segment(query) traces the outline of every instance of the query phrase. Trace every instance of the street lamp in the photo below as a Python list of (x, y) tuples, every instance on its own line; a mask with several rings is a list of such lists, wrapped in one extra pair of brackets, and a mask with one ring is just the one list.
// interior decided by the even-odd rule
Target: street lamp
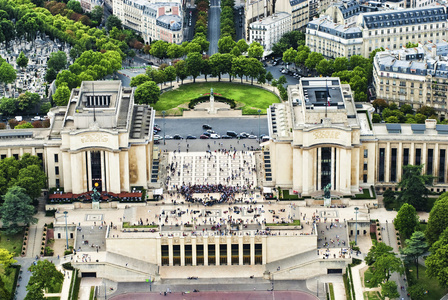
[(357, 245), (357, 216), (359, 212), (359, 208), (357, 207), (353, 208), (355, 209), (355, 221), (356, 219), (355, 223), (356, 221), (355, 226), (355, 245)]
[(262, 110), (258, 109), (258, 137), (259, 141), (261, 141), (260, 136), (260, 115), (261, 111)]
[(167, 112), (163, 111), (162, 110), (163, 120), (163, 141), (164, 145), (166, 145), (165, 138), (166, 135), (165, 130), (165, 113)]
[(69, 250), (68, 239), (68, 233), (67, 220), (67, 216), (68, 212), (66, 211), (62, 212), (64, 213), (65, 219), (66, 235), (66, 250)]

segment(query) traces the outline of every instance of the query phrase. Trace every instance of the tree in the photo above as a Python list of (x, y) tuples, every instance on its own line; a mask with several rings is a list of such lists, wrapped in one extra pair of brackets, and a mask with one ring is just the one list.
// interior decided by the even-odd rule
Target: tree
[(79, 1), (73, 0), (69, 0), (66, 7), (68, 9), (70, 9), (79, 14), (82, 14), (83, 12), (82, 8)]
[(412, 205), (416, 210), (421, 211), (426, 209), (427, 203), (427, 198), (429, 191), (425, 185), (430, 184), (434, 177), (430, 175), (422, 175), (422, 171), (423, 165), (407, 165), (403, 167), (403, 173), (402, 178), (398, 185), (399, 188), (401, 188), (397, 199), (399, 203), (408, 203)]
[(287, 83), (286, 77), (283, 75), (279, 77), (277, 83), (281, 85), (283, 85)]
[(417, 280), (419, 277), (418, 268), (419, 264), (418, 262), (418, 258), (424, 255), (428, 251), (428, 246), (425, 240), (425, 234), (420, 231), (415, 231), (412, 235), (410, 239), (406, 239), (406, 248), (401, 250), (401, 254), (405, 256), (405, 260), (415, 263), (416, 267), (416, 274)]
[(224, 36), (223, 38), (219, 39), (218, 44), (218, 49), (219, 53), (223, 54), (224, 53), (230, 53), (232, 49), (236, 46), (236, 43), (231, 36)]
[(247, 74), (246, 69), (248, 62), (247, 58), (243, 56), (238, 56), (240, 57), (234, 57), (232, 61), (232, 73), (235, 77), (236, 76), (240, 77), (241, 81), (242, 84), (243, 80), (243, 76)]
[(392, 253), (385, 253), (378, 257), (372, 265), (373, 269), (373, 275), (371, 279), (372, 284), (375, 285), (381, 284), (384, 281), (389, 281), (391, 275), (395, 272), (402, 274), (404, 273), (403, 265), (401, 259), (397, 257)]
[(151, 44), (150, 54), (158, 58), (163, 58), (167, 56), (167, 52), (169, 44), (166, 42), (162, 40), (159, 40)]
[(236, 44), (236, 45), (239, 49), (241, 53), (245, 53), (249, 49), (249, 45), (247, 43), (244, 39), (240, 39)]
[(425, 106), (425, 105), (421, 107), (417, 110), (417, 113), (425, 115), (427, 117), (429, 117), (436, 114), (436, 112), (434, 108), (433, 107)]
[(136, 87), (146, 82), (151, 80), (151, 79), (148, 75), (144, 74), (139, 74), (132, 78), (131, 77), (130, 86), (132, 87)]
[[(35, 199), (41, 195), (43, 189), (46, 185), (46, 178), (47, 178), (45, 173), (42, 169), (40, 165), (34, 164), (21, 168), (17, 177), (16, 185), (23, 188), (29, 196), (33, 199)], [(33, 128), (32, 123), (26, 123), (32, 126), (28, 128)]]
[(41, 290), (45, 290), (54, 285), (58, 285), (62, 283), (64, 279), (64, 277), (62, 273), (56, 269), (56, 266), (51, 262), (47, 260), (39, 260), (36, 264), (32, 264), (29, 269), (32, 274), (27, 287), (27, 291), (34, 288)]
[(430, 246), (435, 243), (438, 239), (441, 234), (448, 226), (448, 218), (446, 217), (448, 214), (448, 192), (445, 192), (438, 198), (430, 212), (429, 216), (428, 223), (425, 234), (428, 242)]
[(91, 12), (91, 19), (99, 24), (102, 20), (104, 12), (103, 11), (103, 7), (97, 5), (97, 6), (94, 7)]
[(14, 187), (9, 188), (7, 193), (3, 197), (4, 202), (0, 209), (0, 214), (2, 217), (3, 225), (6, 234), (15, 234), (21, 231), (21, 226), (29, 224), (33, 224), (37, 223), (37, 219), (33, 217), (34, 213), (34, 207), (31, 199), (26, 193), (25, 189), (17, 186), (12, 186)]
[(120, 19), (116, 16), (115, 15), (111, 15), (107, 18), (106, 23), (106, 30), (109, 31), (110, 31), (115, 27), (120, 30), (122, 29), (122, 23)]
[(415, 284), (410, 286), (409, 285), (407, 290), (412, 300), (421, 300), (425, 299), (427, 289), (421, 284), (417, 284), (419, 283)]
[(317, 65), (320, 61), (324, 59), (322, 53), (312, 52), (308, 57), (305, 62), (305, 66), (309, 69), (311, 70), (316, 68)]
[(256, 42), (252, 42), (249, 46), (248, 52), (248, 56), (251, 58), (261, 59), (263, 56), (264, 50), (260, 43)]
[(167, 56), (172, 59), (174, 58), (178, 58), (184, 55), (184, 51), (183, 47), (177, 44), (169, 44), (167, 51)]
[(0, 104), (0, 112), (4, 114), (5, 115), (14, 115), (17, 109), (17, 103), (15, 99), (13, 98), (5, 98), (5, 97), (1, 99)]
[(381, 116), (378, 114), (373, 114), (372, 118), (372, 122), (375, 123), (380, 123), (381, 121)]
[[(81, 82), (76, 74), (68, 70), (64, 70), (60, 72), (59, 72), (56, 78), (56, 86), (58, 87), (61, 85), (67, 85), (70, 90), (79, 86)], [(107, 71), (103, 69), (102, 71), (98, 71), (104, 73)], [(100, 68), (103, 66), (98, 66), (96, 67)]]
[(199, 45), (201, 48), (201, 52), (204, 53), (208, 51), (209, 49), (210, 42), (208, 42), (206, 36), (202, 34), (196, 34), (193, 40), (192, 39), (192, 43)]
[(48, 68), (46, 73), (45, 78), (46, 81), (51, 83), (52, 82), (56, 79), (57, 75), (57, 74), (56, 70), (52, 69), (53, 68)]
[(340, 72), (348, 69), (348, 59), (344, 57), (337, 57), (334, 61), (333, 67), (335, 72)]
[(183, 80), (188, 77), (188, 71), (186, 62), (183, 60), (179, 60), (175, 65), (176, 73), (177, 77), (181, 80), (181, 84), (183, 84)]
[(373, 63), (375, 57), (378, 52), (381, 52), (386, 50), (382, 47), (381, 47), (379, 48), (378, 48), (374, 50), (370, 53), (369, 58), (370, 62)]
[(380, 98), (376, 99), (372, 102), (373, 107), (377, 110), (384, 111), (382, 110), (389, 107), (389, 106), (387, 102), (383, 99), (378, 99)]
[(448, 287), (448, 254), (448, 229), (445, 229), (438, 240), (431, 246), (430, 251), (431, 254), (427, 257), (425, 261), (426, 271), (426, 275), (430, 277), (438, 280), (439, 284), (443, 287)]
[(204, 59), (202, 60), (201, 69), (201, 74), (204, 75), (206, 81), (207, 83), (207, 76), (211, 74), (212, 73), (210, 61), (209, 59)]
[(159, 99), (160, 94), (160, 90), (156, 82), (152, 81), (148, 81), (138, 86), (134, 94), (134, 98), (136, 103), (141, 104), (155, 104)]
[(251, 77), (251, 83), (253, 86), (253, 82), (254, 78), (258, 78), (259, 74), (263, 72), (264, 70), (262, 63), (258, 60), (258, 59), (250, 57), (252, 58), (247, 59), (246, 72), (247, 75)]
[(170, 82), (171, 87), (172, 85), (172, 80), (173, 82), (176, 78), (176, 71), (175, 67), (171, 66), (169, 66), (164, 69), (165, 76), (165, 80)]
[(382, 242), (380, 242), (375, 245), (372, 246), (367, 255), (365, 259), (366, 263), (370, 266), (371, 265), (381, 256), (385, 254), (393, 254), (393, 251), (392, 253), (393, 248), (389, 246)]
[(266, 75), (266, 79), (268, 82), (269, 83), (273, 80), (273, 76), (271, 72), (269, 70)]
[(193, 42), (189, 42), (184, 49), (187, 54), (190, 53), (194, 52), (201, 53), (202, 51), (202, 49), (200, 45)]
[(392, 281), (388, 281), (382, 284), (381, 285), (381, 294), (383, 297), (387, 297), (390, 299), (396, 298), (400, 296), (397, 289), (398, 288), (396, 282)]
[(394, 222), (395, 227), (399, 230), (400, 234), (406, 239), (410, 237), (414, 232), (419, 225), (419, 219), (416, 212), (415, 208), (410, 204), (404, 203), (398, 212)]
[(317, 65), (316, 67), (316, 71), (324, 76), (328, 75), (332, 73), (333, 73), (333, 65), (332, 61), (326, 59), (322, 59)]
[(19, 95), (17, 102), (19, 110), (23, 111), (24, 112), (29, 112), (33, 109), (34, 109), (37, 104), (41, 101), (39, 94), (35, 93), (31, 93), (27, 91), (24, 93)]
[(241, 52), (238, 46), (236, 46), (231, 50), (230, 54), (234, 56), (234, 57), (238, 57), (241, 56), (242, 53)]
[(28, 59), (25, 55), (23, 51), (22, 50), (18, 57), (16, 61), (17, 65), (22, 68), (25, 68), (28, 64)]
[(14, 68), (9, 64), (5, 62), (3, 62), (0, 66), (0, 82), (4, 83), (6, 88), (6, 85), (15, 81), (16, 77), (16, 72)]
[(70, 89), (68, 88), (66, 84), (62, 84), (56, 89), (56, 92), (52, 95), (54, 103), (58, 106), (66, 106), (70, 97)]
[(194, 83), (196, 78), (196, 76), (197, 78), (200, 74), (202, 66), (202, 56), (201, 54), (196, 52), (192, 52), (187, 54), (186, 62), (188, 73), (193, 77)]
[(59, 52), (54, 52), (50, 54), (50, 57), (47, 63), (47, 67), (51, 69), (53, 69), (58, 73), (60, 70), (65, 69), (65, 68), (67, 64), (67, 57), (65, 52), (63, 51), (57, 51)]
[(295, 49), (291, 47), (283, 53), (283, 55), (282, 60), (286, 63), (295, 63), (297, 56), (297, 50), (293, 50)]
[[(11, 265), (17, 262), (13, 257), (13, 254), (11, 253), (6, 249), (2, 248), (0, 248), (0, 270), (3, 269), (3, 271), (9, 268), (10, 266)], [(2, 273), (1, 271), (0, 274)]]

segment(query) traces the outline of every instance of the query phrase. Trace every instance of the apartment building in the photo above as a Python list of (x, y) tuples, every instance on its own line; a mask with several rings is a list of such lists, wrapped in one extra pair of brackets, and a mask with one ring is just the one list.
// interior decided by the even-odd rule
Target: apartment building
[(177, 2), (151, 2), (143, 0), (113, 0), (113, 11), (115, 16), (119, 17), (125, 27), (132, 29), (140, 33), (145, 41), (149, 43), (155, 40), (163, 40), (172, 43), (180, 44), (183, 40), (183, 21), (181, 4)]
[(264, 47), (265, 51), (270, 51), (273, 45), (278, 42), (284, 33), (291, 31), (291, 14), (284, 12), (279, 12), (268, 17), (252, 23), (249, 26), (249, 43), (258, 42)]
[(394, 50), (389, 50), (377, 53), (374, 60), (373, 79), (374, 84), (378, 98), (393, 102), (399, 105), (408, 104), (417, 109), (424, 105), (433, 107), (441, 118), (446, 118), (447, 108), (448, 86), (448, 44), (445, 40), (439, 43), (428, 43), (424, 45), (420, 44), (417, 48)]
[[(447, 22), (446, 8), (442, 6), (429, 7), (416, 9), (386, 10), (371, 12), (362, 12), (357, 15), (357, 20), (355, 24), (351, 24), (351, 14), (341, 14), (341, 10), (331, 9), (334, 18), (336, 17), (337, 22), (331, 17), (322, 17), (308, 24), (306, 32), (306, 44), (314, 51), (327, 55), (327, 53), (339, 53), (343, 56), (348, 54), (342, 50), (349, 44), (352, 50), (351, 55), (358, 54), (368, 58), (373, 50), (381, 47), (392, 50), (396, 50), (400, 49), (409, 42), (415, 43), (419, 42), (423, 43), (432, 42), (438, 43), (446, 38)], [(356, 31), (356, 35), (343, 35), (343, 31), (351, 33)], [(358, 45), (361, 40), (360, 52), (356, 46), (353, 50), (353, 44)], [(328, 57), (338, 57), (330, 55)], [(358, 35), (360, 30), (361, 36)], [(354, 40), (355, 37), (360, 39)], [(338, 27), (340, 23), (342, 27)], [(339, 30), (331, 30), (337, 28)]]
[(322, 53), (324, 56), (332, 58), (339, 57), (346, 57), (348, 58), (353, 55), (361, 55), (363, 43), (362, 32), (358, 27), (349, 27), (335, 23), (331, 19), (325, 16), (310, 22), (309, 23), (306, 30), (306, 44), (312, 52)]

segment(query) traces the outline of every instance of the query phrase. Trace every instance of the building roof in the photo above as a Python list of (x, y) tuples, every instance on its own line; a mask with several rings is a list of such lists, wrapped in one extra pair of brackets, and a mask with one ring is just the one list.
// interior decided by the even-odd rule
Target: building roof
[(267, 26), (272, 25), (287, 18), (291, 18), (291, 14), (290, 14), (286, 12), (278, 12), (274, 14), (267, 17), (254, 22), (249, 25), (250, 27), (255, 26)]
[(388, 28), (392, 27), (425, 24), (446, 20), (447, 18), (444, 7), (438, 6), (432, 7), (411, 9), (407, 9), (372, 12), (362, 14), (361, 25), (365, 28), (371, 29), (382, 28)]
[(326, 15), (315, 20), (309, 22), (307, 28), (313, 29), (336, 36), (342, 38), (347, 39), (362, 38), (362, 31), (359, 27), (355, 26), (356, 27), (350, 27), (332, 22)]

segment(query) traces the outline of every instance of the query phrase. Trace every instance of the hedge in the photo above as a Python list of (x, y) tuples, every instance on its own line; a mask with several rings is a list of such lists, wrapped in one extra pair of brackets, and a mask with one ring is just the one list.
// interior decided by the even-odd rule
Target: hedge
[[(195, 106), (200, 103), (209, 101), (210, 100), (210, 96), (206, 95), (208, 96), (201, 96), (197, 98), (190, 100), (188, 106), (190, 109), (194, 109)], [(215, 100), (218, 102), (220, 102), (225, 103), (230, 105), (230, 108), (234, 109), (236, 107), (236, 103), (235, 100), (226, 98), (227, 97), (219, 96), (215, 96)]]

